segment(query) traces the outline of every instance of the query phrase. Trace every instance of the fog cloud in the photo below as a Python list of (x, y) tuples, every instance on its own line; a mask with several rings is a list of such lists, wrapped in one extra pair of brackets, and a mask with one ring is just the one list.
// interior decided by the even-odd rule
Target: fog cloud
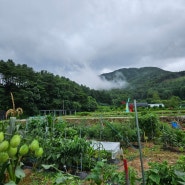
[[(176, 1), (172, 0), (154, 1), (156, 0), (134, 0), (130, 1), (126, 0), (95, 0), (91, 1), (83, 0), (61, 0), (51, 1), (45, 0), (33, 1), (18, 0), (14, 1), (8, 0), (1, 0), (0, 13), (0, 59), (5, 60), (11, 59), (18, 64), (26, 64), (36, 70), (44, 70), (67, 77), (81, 84), (84, 84), (92, 88), (111, 88), (112, 84), (101, 81), (98, 76), (103, 72), (116, 70), (120, 68), (139, 67), (151, 66), (160, 68), (171, 71), (180, 71), (185, 70), (185, 31), (185, 0), (180, 0)], [(116, 82), (119, 87), (123, 85)]]

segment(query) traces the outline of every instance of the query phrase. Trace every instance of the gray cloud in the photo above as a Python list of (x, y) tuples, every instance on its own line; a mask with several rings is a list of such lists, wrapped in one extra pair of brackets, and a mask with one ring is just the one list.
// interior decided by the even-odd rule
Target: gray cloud
[[(102, 87), (102, 82), (96, 77), (101, 73), (115, 70), (120, 68), (154, 66), (173, 71), (180, 71), (185, 70), (185, 55), (184, 51), (185, 47), (185, 0), (180, 0), (176, 1), (172, 0), (154, 1), (156, 0), (133, 0), (129, 1), (125, 0), (94, 0), (90, 1), (82, 0), (60, 0), (52, 1), (46, 0), (32, 1), (18, 0), (14, 1), (8, 0), (0, 0), (1, 4), (0, 9), (0, 55), (2, 60), (12, 59), (17, 63), (24, 63), (36, 70), (47, 70), (50, 72), (64, 76), (93, 88)], [(103, 84), (107, 87), (112, 86), (104, 82)]]

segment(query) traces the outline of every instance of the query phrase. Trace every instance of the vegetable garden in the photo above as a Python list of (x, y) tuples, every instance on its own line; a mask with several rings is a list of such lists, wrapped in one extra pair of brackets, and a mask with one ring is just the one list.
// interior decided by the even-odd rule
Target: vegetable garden
[[(135, 119), (134, 115), (122, 122), (109, 121), (101, 117), (94, 123), (90, 123), (86, 121), (72, 122), (68, 122), (62, 117), (56, 117), (52, 115), (33, 117), (29, 118), (24, 122), (14, 117), (0, 122), (0, 184), (13, 185), (17, 184), (21, 185), (28, 184), (32, 185), (39, 184), (49, 184), (90, 185), (101, 185), (105, 184), (114, 185), (137, 185), (145, 184), (147, 185), (170, 184), (172, 185), (185, 184), (185, 132), (181, 129), (174, 129), (170, 124), (161, 122), (158, 116), (152, 112), (144, 112), (140, 114), (138, 119), (139, 123), (141, 140), (142, 144), (143, 160), (151, 155), (156, 156), (161, 152), (169, 151), (176, 154), (174, 157), (176, 159), (172, 165), (167, 158), (162, 161), (148, 161), (147, 168), (144, 169), (145, 175), (143, 180), (139, 169), (140, 161), (137, 163), (138, 169), (131, 165), (133, 161), (139, 158), (137, 130), (135, 123)], [(105, 150), (95, 149), (92, 145), (92, 140), (101, 141), (105, 141), (120, 142), (121, 148), (120, 152), (113, 161), (111, 157), (111, 153)], [(126, 177), (126, 172), (123, 163), (123, 159), (127, 161), (128, 167), (128, 180)], [(31, 174), (25, 173), (31, 169)]]

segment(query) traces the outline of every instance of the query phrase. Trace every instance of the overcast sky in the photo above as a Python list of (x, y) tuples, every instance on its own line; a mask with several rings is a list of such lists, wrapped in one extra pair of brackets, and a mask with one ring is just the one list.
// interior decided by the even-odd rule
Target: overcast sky
[(45, 70), (49, 72), (63, 76), (92, 88), (102, 87), (101, 81), (96, 77), (100, 74), (122, 68), (154, 66), (171, 71), (185, 71), (185, 0), (88, 0), (0, 0), (0, 59), (6, 61), (11, 58), (16, 64), (26, 64), (31, 67), (36, 71)]

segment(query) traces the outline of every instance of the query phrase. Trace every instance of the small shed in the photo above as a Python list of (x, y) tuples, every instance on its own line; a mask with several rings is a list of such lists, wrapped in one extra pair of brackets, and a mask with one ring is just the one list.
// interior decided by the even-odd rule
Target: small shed
[(118, 154), (120, 154), (121, 150), (120, 149), (120, 142), (115, 142), (99, 141), (92, 141), (92, 144), (91, 144), (94, 149), (96, 150), (100, 149), (98, 150), (105, 150), (111, 152), (112, 156), (112, 159), (115, 159)]

